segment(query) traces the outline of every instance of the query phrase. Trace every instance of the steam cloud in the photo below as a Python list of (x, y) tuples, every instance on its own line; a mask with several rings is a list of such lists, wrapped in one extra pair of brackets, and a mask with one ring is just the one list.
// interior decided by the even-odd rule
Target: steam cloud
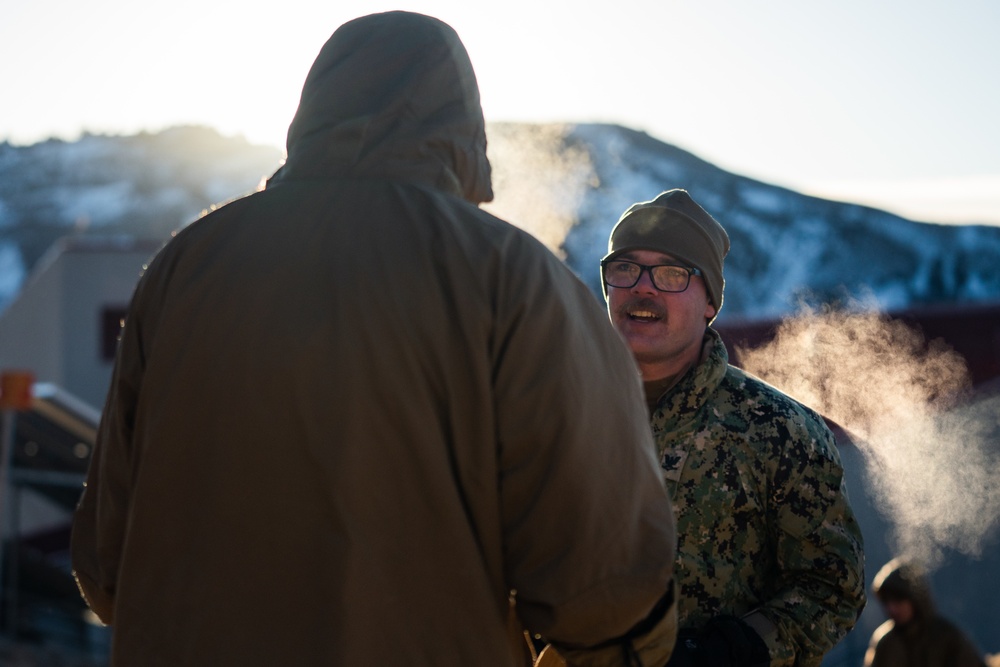
[(866, 463), (868, 478), (880, 511), (895, 525), (896, 552), (921, 560), (930, 567), (940, 564), (945, 547), (978, 557), (985, 539), (1000, 523), (1000, 457), (991, 445), (1000, 427), (1000, 397), (968, 403), (970, 383), (964, 358), (938, 340), (927, 343), (920, 332), (878, 313), (854, 307), (843, 310), (828, 308), (818, 312), (807, 309), (780, 325), (775, 341), (755, 350), (736, 350), (742, 367), (837, 422), (854, 436)]
[(576, 210), (587, 188), (593, 187), (596, 177), (593, 165), (586, 150), (566, 143), (569, 126), (563, 124), (527, 125), (497, 123), (489, 126), (488, 154), (493, 170), (494, 201), (482, 208), (518, 226), (532, 234), (554, 252), (561, 255), (561, 245), (570, 229), (576, 223)]
[[(1000, 525), (1000, 455), (991, 445), (1000, 429), (1000, 396), (974, 403), (967, 402), (970, 383), (963, 357), (939, 341), (926, 342), (921, 333), (866, 306), (858, 303), (843, 309), (807, 309), (782, 324), (774, 341), (758, 349), (737, 351), (742, 367), (822, 413), (850, 432), (864, 457), (869, 485), (879, 510), (894, 525), (895, 552), (921, 561), (930, 568), (940, 563), (945, 547), (977, 557), (988, 535)], [(597, 174), (586, 150), (566, 142), (570, 127), (562, 124), (530, 125), (491, 123), (488, 149), (496, 199), (482, 208), (527, 230), (557, 254), (576, 217), (576, 210), (587, 189), (596, 187)]]

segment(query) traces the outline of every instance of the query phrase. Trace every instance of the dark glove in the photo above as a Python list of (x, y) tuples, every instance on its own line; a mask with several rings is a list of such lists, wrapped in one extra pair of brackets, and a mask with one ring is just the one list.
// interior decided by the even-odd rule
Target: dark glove
[(697, 667), (697, 662), (695, 657), (697, 649), (697, 633), (686, 630), (680, 630), (673, 651), (666, 667)]
[(769, 650), (761, 637), (745, 622), (733, 616), (719, 616), (710, 620), (703, 629), (696, 640), (697, 647), (694, 652), (694, 664), (700, 667), (767, 667), (770, 663)]

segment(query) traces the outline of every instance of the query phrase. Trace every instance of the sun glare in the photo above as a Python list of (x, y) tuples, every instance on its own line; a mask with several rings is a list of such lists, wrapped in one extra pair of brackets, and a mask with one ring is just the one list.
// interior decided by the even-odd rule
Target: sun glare
[[(189, 124), (210, 126), (253, 142), (282, 147), (307, 71), (322, 45), (340, 24), (362, 15), (397, 8), (437, 16), (456, 29), (466, 46), (478, 75), (487, 122), (610, 122), (647, 132), (728, 170), (794, 189), (822, 181), (882, 182), (998, 174), (1000, 89), (984, 84), (996, 78), (996, 40), (992, 40), (1000, 10), (967, 0), (953, 2), (946, 14), (930, 14), (888, 5), (865, 6), (866, 22), (856, 21), (858, 0), (818, 9), (807, 3), (778, 0), (766, 6), (685, 2), (655, 6), (625, 2), (612, 13), (585, 12), (573, 3), (512, 1), (485, 14), (479, 5), (457, 0), (343, 0), (337, 3), (287, 0), (275, 11), (216, 0), (176, 0), (167, 8), (121, 0), (39, 0), (5, 7), (0, 27), (0, 85), (3, 91), (0, 138), (26, 144), (52, 137), (73, 139), (83, 132), (123, 134)], [(1000, 224), (1000, 206), (994, 197), (977, 208), (993, 207), (982, 221)], [(864, 196), (860, 188), (843, 194), (848, 199)], [(664, 27), (683, 26), (665, 38)], [(886, 79), (907, 85), (885, 86)]]

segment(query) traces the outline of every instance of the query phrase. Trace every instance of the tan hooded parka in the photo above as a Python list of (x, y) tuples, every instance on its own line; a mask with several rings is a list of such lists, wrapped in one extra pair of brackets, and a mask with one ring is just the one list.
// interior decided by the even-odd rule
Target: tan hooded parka
[[(355, 19), (333, 34), (309, 73), (288, 138), (288, 160), (261, 192), (231, 202), (183, 229), (160, 251), (135, 288), (87, 482), (75, 519), (71, 554), (79, 584), (92, 609), (113, 628), (112, 664), (120, 666), (512, 665), (517, 660), (506, 630), (509, 592), (514, 589), (523, 624), (563, 647), (580, 664), (619, 664), (620, 648), (589, 651), (584, 648), (622, 634), (644, 619), (669, 588), (675, 538), (672, 513), (655, 459), (636, 367), (594, 296), (538, 240), (476, 207), (492, 197), (483, 118), (474, 72), (458, 37), (446, 24), (414, 13), (393, 12)], [(668, 656), (674, 633), (669, 613), (634, 645), (651, 665)]]

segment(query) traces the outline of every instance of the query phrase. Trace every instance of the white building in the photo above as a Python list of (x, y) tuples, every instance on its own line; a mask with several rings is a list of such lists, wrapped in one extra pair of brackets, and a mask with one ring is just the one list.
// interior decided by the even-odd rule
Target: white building
[(101, 408), (108, 388), (118, 333), (135, 285), (145, 265), (162, 245), (161, 241), (100, 237), (73, 237), (58, 241), (39, 262), (14, 301), (0, 315), (0, 369), (28, 370), (34, 374), (36, 381), (55, 385), (95, 408)]
[(41, 632), (51, 641), (104, 655), (108, 633), (89, 621), (69, 570), (69, 539), (72, 511), (77, 501), (94, 442), (98, 421), (110, 380), (120, 325), (143, 267), (161, 246), (163, 242), (122, 237), (77, 237), (60, 240), (41, 259), (14, 301), (0, 315), (0, 371), (28, 371), (34, 376), (33, 399), (29, 410), (2, 413), (5, 465), (0, 465), (0, 603), (5, 612), (1, 630), (8, 635), (22, 631)]

